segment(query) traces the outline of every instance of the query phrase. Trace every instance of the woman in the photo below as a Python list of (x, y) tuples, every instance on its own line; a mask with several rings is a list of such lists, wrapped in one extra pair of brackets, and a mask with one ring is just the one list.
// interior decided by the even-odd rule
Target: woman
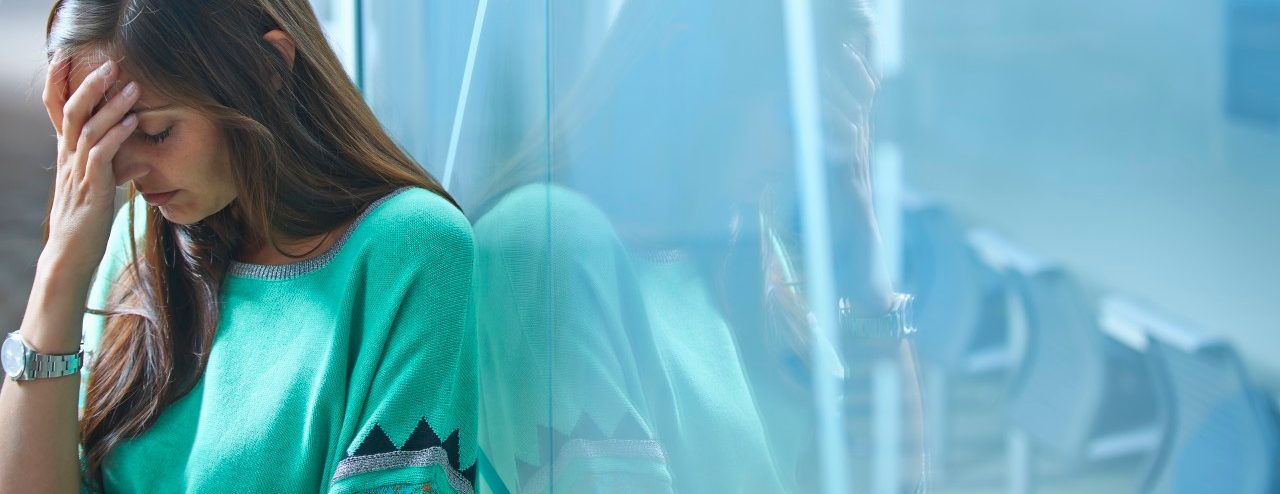
[[(12, 377), (0, 393), (0, 487), (12, 492), (70, 492), (80, 488), (113, 492), (362, 492), (405, 487), (434, 492), (470, 492), (474, 483), (476, 399), (470, 289), (473, 249), (468, 223), (448, 194), (388, 138), (342, 70), (306, 0), (63, 0), (54, 5), (48, 28), (49, 71), (44, 100), (58, 136), (58, 161), (43, 249), (20, 335), (5, 342), (6, 372)], [(128, 203), (111, 221), (116, 186), (127, 183)], [(77, 373), (76, 354), (82, 339), (86, 369)], [(76, 395), (85, 382), (78, 424)], [(55, 373), (42, 361), (61, 362)]]
[[(610, 25), (608, 36), (580, 80), (564, 91), (552, 86), (551, 126), (533, 131), (526, 151), (516, 156), (476, 212), (478, 326), (481, 371), (481, 448), (493, 469), (482, 468), (482, 484), (493, 492), (816, 492), (823, 487), (818, 435), (848, 434), (855, 487), (862, 491), (869, 476), (867, 416), (853, 412), (835, 431), (818, 427), (812, 383), (817, 374), (845, 381), (848, 409), (860, 413), (872, 359), (895, 359), (899, 340), (856, 339), (858, 318), (871, 319), (898, 309), (879, 257), (878, 235), (869, 202), (867, 119), (877, 82), (862, 56), (870, 50), (870, 20), (861, 0), (816, 1), (827, 116), (832, 124), (826, 134), (837, 234), (834, 240), (840, 292), (850, 314), (842, 348), (812, 342), (811, 312), (800, 279), (804, 259), (795, 247), (798, 215), (792, 159), (782, 2), (626, 1)], [(917, 460), (878, 475), (919, 476)], [(813, 349), (821, 348), (841, 364), (821, 367)], [(919, 459), (919, 435), (908, 437), (906, 452)]]

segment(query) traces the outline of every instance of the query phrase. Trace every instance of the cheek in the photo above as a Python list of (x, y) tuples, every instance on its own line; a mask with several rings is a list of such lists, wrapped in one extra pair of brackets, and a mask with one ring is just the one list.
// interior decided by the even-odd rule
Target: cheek
[(175, 131), (170, 137), (160, 144), (148, 144), (151, 155), (164, 160), (164, 166), (171, 169), (180, 170), (184, 173), (203, 175), (210, 168), (212, 163), (218, 160), (218, 147), (198, 136), (193, 137), (188, 133), (179, 133)]
[(230, 200), (225, 195), (234, 194), (234, 185), (228, 150), (221, 139), (209, 138), (207, 139), (188, 139), (175, 141), (172, 150), (173, 166), (193, 188), (199, 187), (217, 196), (217, 200)]

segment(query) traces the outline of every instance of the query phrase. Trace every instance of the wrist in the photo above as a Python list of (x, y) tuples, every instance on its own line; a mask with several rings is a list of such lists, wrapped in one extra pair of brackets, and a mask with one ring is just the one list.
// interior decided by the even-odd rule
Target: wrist
[(842, 328), (849, 334), (857, 338), (899, 339), (912, 335), (915, 330), (912, 319), (913, 305), (913, 298), (910, 294), (896, 293), (892, 297), (891, 304), (887, 312), (875, 314), (858, 314), (850, 305), (847, 298), (840, 298), (840, 320)]
[(62, 254), (60, 250), (47, 248), (41, 254), (37, 260), (35, 281), (36, 285), (47, 286), (53, 291), (61, 293), (82, 290), (86, 292), (91, 285), (96, 263), (89, 263), (73, 256)]
[(28, 301), (21, 328), (23, 337), (31, 349), (43, 354), (63, 354), (74, 353), (80, 346), (85, 305), (92, 275), (84, 276), (67, 269), (61, 269), (59, 264), (42, 258), (37, 267), (37, 272)]

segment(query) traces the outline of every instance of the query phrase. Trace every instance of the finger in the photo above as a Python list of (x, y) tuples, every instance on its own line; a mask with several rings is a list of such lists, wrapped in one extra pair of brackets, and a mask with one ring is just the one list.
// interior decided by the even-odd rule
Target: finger
[(76, 148), (88, 148), (94, 146), (102, 136), (125, 117), (139, 97), (138, 86), (136, 82), (130, 82), (119, 93), (115, 95), (82, 126)]
[(115, 63), (109, 60), (89, 74), (70, 97), (64, 107), (63, 130), (63, 141), (70, 143), (78, 143), (80, 131), (83, 125), (89, 118), (94, 108), (103, 97), (107, 89), (114, 81), (116, 70)]
[(835, 59), (824, 65), (823, 76), (823, 91), (844, 111), (851, 114), (867, 111), (879, 90), (879, 81), (872, 68), (854, 46), (848, 43), (842, 43), (840, 48), (835, 51)]
[(852, 44), (847, 42), (842, 44), (840, 51), (844, 54), (841, 63), (846, 64), (850, 67), (853, 84), (851, 90), (856, 96), (862, 99), (871, 99), (879, 91), (880, 81), (878, 76), (873, 72), (874, 68), (866, 59), (863, 53)]
[(121, 183), (136, 177), (116, 177), (111, 164), (124, 141), (131, 135), (137, 125), (137, 115), (129, 114), (106, 132), (89, 150), (86, 165), (86, 172), (89, 182), (104, 185), (117, 186)]
[(68, 83), (69, 73), (69, 64), (67, 60), (59, 60), (60, 52), (55, 52), (54, 61), (49, 67), (47, 71), (46, 83), (42, 95), (42, 99), (56, 132), (61, 136), (62, 130), (63, 110), (67, 97), (66, 87)]

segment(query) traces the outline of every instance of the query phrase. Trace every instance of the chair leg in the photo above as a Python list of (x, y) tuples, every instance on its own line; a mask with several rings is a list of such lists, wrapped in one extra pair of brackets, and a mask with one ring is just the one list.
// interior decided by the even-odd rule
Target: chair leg
[(1008, 465), (1008, 492), (1012, 494), (1030, 494), (1034, 487), (1033, 483), (1035, 463), (1033, 454), (1032, 445), (1026, 433), (1015, 427), (1008, 432), (1006, 446)]
[(928, 370), (928, 376), (924, 386), (926, 394), (925, 403), (926, 415), (925, 419), (927, 443), (926, 447), (930, 457), (930, 477), (934, 480), (944, 479), (947, 462), (947, 452), (949, 437), (949, 380), (947, 372), (939, 366), (930, 366)]
[(872, 472), (872, 494), (897, 494), (901, 492), (902, 462), (903, 451), (902, 446), (904, 428), (902, 423), (903, 411), (902, 374), (895, 360), (880, 360), (874, 366), (872, 386), (873, 398), (873, 426), (874, 468)]

